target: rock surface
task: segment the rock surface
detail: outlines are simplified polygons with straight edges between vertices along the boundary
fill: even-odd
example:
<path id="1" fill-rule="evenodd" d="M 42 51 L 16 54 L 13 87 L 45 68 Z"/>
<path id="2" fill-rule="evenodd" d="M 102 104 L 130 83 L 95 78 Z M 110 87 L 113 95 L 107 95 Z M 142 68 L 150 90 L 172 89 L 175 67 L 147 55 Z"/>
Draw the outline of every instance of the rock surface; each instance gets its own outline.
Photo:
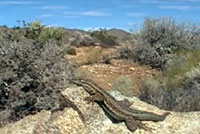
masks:
<path id="1" fill-rule="evenodd" d="M 81 116 L 78 112 L 71 108 L 65 108 L 63 111 L 59 111 L 52 113 L 49 111 L 43 111 L 35 115 L 28 116 L 21 120 L 11 124 L 9 124 L 2 128 L 0 128 L 0 134 L 117 134 L 133 134 L 131 133 L 138 134 L 176 134 L 200 134 L 200 112 L 180 113 L 175 112 L 171 112 L 172 114 L 167 117 L 165 121 L 159 122 L 143 121 L 148 127 L 152 128 L 152 131 L 146 131 L 138 128 L 135 132 L 130 132 L 127 128 L 124 122 L 118 123 L 114 123 L 107 117 L 102 109 L 96 104 L 87 104 L 84 98 L 89 95 L 81 88 L 68 88 L 62 92 L 64 96 L 74 102 L 77 106 L 82 114 Z M 126 98 L 133 103 L 132 108 L 136 108 L 138 109 L 150 111 L 159 114 L 161 114 L 166 111 L 161 110 L 154 106 L 145 103 L 136 98 Z M 120 94 L 121 93 L 115 92 L 110 92 L 115 98 L 122 101 L 125 97 Z"/>

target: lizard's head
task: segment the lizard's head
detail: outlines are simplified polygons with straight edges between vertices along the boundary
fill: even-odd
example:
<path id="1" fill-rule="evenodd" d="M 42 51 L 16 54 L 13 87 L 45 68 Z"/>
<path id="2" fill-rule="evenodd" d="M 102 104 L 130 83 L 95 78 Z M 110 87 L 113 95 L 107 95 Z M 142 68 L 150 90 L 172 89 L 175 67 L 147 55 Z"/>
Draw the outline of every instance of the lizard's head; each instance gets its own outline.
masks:
<path id="1" fill-rule="evenodd" d="M 163 115 L 167 116 L 171 114 L 170 112 L 163 113 L 165 114 Z"/>
<path id="2" fill-rule="evenodd" d="M 79 86 L 83 85 L 81 83 L 81 79 L 70 79 L 69 82 L 74 84 L 78 86 Z"/>

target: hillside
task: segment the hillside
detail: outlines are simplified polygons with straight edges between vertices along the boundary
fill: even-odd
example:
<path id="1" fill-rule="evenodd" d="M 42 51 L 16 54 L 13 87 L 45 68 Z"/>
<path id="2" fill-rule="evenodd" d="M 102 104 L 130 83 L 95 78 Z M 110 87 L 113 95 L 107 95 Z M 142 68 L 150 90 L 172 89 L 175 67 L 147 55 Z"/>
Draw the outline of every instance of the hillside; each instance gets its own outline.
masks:
<path id="1" fill-rule="evenodd" d="M 124 41 L 128 39 L 131 39 L 132 36 L 131 33 L 128 32 L 121 29 L 111 29 L 107 30 L 107 33 L 110 35 L 114 36 L 118 39 L 122 41 Z"/>

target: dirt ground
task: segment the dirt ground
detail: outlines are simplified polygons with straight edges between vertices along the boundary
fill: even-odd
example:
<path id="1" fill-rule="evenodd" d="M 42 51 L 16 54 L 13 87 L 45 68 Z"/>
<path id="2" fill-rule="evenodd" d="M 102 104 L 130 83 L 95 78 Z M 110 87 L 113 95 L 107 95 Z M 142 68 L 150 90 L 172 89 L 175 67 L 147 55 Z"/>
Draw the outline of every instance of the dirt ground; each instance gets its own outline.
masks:
<path id="1" fill-rule="evenodd" d="M 114 84 L 121 78 L 125 77 L 131 79 L 131 80 L 133 84 L 131 89 L 135 92 L 139 91 L 138 90 L 141 85 L 142 81 L 146 79 L 159 74 L 160 72 L 157 70 L 153 69 L 148 66 L 143 65 L 139 65 L 138 63 L 128 60 L 124 59 L 115 59 L 111 60 L 110 64 L 106 64 L 101 62 L 97 62 L 103 59 L 99 57 L 105 57 L 111 55 L 116 54 L 117 49 L 115 48 L 108 48 L 92 47 L 94 48 L 88 47 L 78 47 L 80 48 L 75 48 L 77 53 L 78 54 L 74 56 L 70 55 L 65 56 L 73 62 L 80 65 L 79 68 L 79 72 L 86 77 L 92 80 L 98 84 L 98 85 L 107 90 L 111 90 Z M 95 60 L 89 64 L 88 64 L 87 60 L 91 58 L 92 57 L 97 60 Z M 97 53 L 100 51 L 98 50 L 102 50 L 100 54 L 95 55 L 95 52 Z M 93 51 L 96 49 L 97 51 Z"/>

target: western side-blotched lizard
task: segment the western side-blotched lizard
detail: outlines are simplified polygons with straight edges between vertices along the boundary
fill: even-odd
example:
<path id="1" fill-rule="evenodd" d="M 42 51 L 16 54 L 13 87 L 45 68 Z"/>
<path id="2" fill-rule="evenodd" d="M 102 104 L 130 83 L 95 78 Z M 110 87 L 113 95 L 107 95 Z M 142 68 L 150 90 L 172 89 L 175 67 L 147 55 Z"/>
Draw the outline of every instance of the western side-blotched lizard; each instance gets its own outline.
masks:
<path id="1" fill-rule="evenodd" d="M 93 82 L 81 79 L 72 79 L 74 80 L 69 80 L 73 83 L 78 86 L 81 86 L 91 95 L 85 99 L 89 102 L 101 102 L 100 104 L 104 111 L 108 113 L 108 115 L 118 121 L 125 121 L 127 127 L 130 131 L 134 131 L 138 128 L 141 128 L 146 130 L 150 130 L 150 128 L 144 125 L 141 121 L 156 121 L 154 122 L 161 121 L 162 121 L 171 113 L 167 112 L 161 115 L 159 115 L 149 112 L 139 110 L 130 108 L 130 102 L 128 102 L 128 100 L 119 101 L 117 100 L 112 96 L 101 88 L 95 84 Z"/>

